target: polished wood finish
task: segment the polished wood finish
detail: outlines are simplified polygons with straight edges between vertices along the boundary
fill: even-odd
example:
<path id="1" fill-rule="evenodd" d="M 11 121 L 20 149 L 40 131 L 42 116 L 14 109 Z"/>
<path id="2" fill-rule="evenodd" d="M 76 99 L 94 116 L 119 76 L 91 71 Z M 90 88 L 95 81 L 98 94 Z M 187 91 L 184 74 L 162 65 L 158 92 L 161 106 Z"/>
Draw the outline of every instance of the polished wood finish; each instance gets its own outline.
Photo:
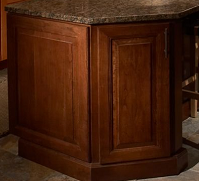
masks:
<path id="1" fill-rule="evenodd" d="M 99 147 L 100 145 L 99 140 L 99 131 L 100 133 L 99 127 L 100 123 L 99 122 L 99 106 L 98 102 L 99 96 L 99 80 L 98 65 L 98 42 L 96 41 L 98 37 L 98 33 L 97 28 L 94 27 L 96 26 L 91 26 L 90 39 L 90 104 L 91 124 L 91 146 L 92 162 L 95 163 L 99 163 L 100 152 Z"/>
<path id="2" fill-rule="evenodd" d="M 12 41 L 18 47 L 12 52 L 16 67 L 10 68 L 9 73 L 17 72 L 16 79 L 17 86 L 15 94 L 18 98 L 15 107 L 12 109 L 18 110 L 17 115 L 14 119 L 15 129 L 18 135 L 23 138 L 33 142 L 89 162 L 89 126 L 88 103 L 88 65 L 87 38 L 88 34 L 87 27 L 81 27 L 59 23 L 53 23 L 46 21 L 36 21 L 33 19 L 28 19 L 21 24 L 20 22 L 23 18 L 18 18 L 17 29 L 15 26 L 15 17 L 9 19 L 9 27 L 15 34 Z M 11 130 L 13 130 L 13 125 L 11 125 Z M 9 83 L 14 85 L 14 82 Z"/>
<path id="3" fill-rule="evenodd" d="M 170 126 L 171 132 L 171 153 L 174 154 L 179 150 L 181 149 L 182 143 L 182 111 L 182 68 L 183 42 L 182 23 L 181 21 L 179 22 L 171 23 L 170 27 L 171 26 L 169 34 L 170 34 L 170 86 L 170 98 L 171 102 L 170 107 L 170 118 L 171 128 Z"/>
<path id="4" fill-rule="evenodd" d="M 162 158 L 149 160 L 137 161 L 125 163 L 112 164 L 102 165 L 97 163 L 91 164 L 86 163 L 63 154 L 61 154 L 53 150 L 50 150 L 22 139 L 19 140 L 19 145 L 21 149 L 19 150 L 19 154 L 26 158 L 36 162 L 43 165 L 47 166 L 58 171 L 66 174 L 83 181 L 113 181 L 138 179 L 171 175 L 178 174 L 182 171 L 187 167 L 187 152 L 185 149 L 181 149 L 176 155 L 166 158 Z"/>
<path id="5" fill-rule="evenodd" d="M 170 117 L 169 108 L 169 59 L 164 57 L 164 48 L 165 43 L 164 34 L 165 29 L 170 27 L 168 24 L 152 24 L 148 25 L 137 25 L 99 26 L 98 30 L 99 68 L 98 66 L 99 76 L 99 91 L 100 139 L 100 163 L 108 163 L 147 159 L 170 156 L 170 146 L 169 142 L 170 138 L 169 128 L 170 126 L 169 121 Z"/>
<path id="6" fill-rule="evenodd" d="M 161 176 L 177 174 L 187 166 L 187 152 L 182 148 L 181 121 L 181 113 L 177 105 L 182 98 L 182 94 L 177 95 L 181 89 L 181 78 L 176 77 L 182 72 L 176 69 L 181 67 L 177 60 L 182 52 L 181 47 L 172 47 L 180 42 L 180 36 L 176 36 L 180 29 L 180 24 L 167 22 L 106 25 L 94 25 L 90 26 L 45 19 L 26 17 L 8 14 L 8 50 L 13 53 L 8 55 L 9 100 L 10 124 L 11 132 L 20 136 L 19 147 L 19 155 L 69 175 L 78 179 L 95 181 L 106 180 L 121 180 Z M 165 55 L 165 47 L 168 43 L 169 54 Z M 165 33 L 167 29 L 169 38 L 165 40 Z M 180 52 L 175 53 L 176 49 Z"/>
<path id="7" fill-rule="evenodd" d="M 16 3 L 21 1 L 25 1 L 23 0 L 1 0 L 0 14 L 1 24 L 0 22 L 1 26 L 1 30 L 0 41 L 1 47 L 0 45 L 1 56 L 0 61 L 6 60 L 7 58 L 7 16 L 6 16 L 7 14 L 5 10 L 5 6 L 9 4 Z"/>
<path id="8" fill-rule="evenodd" d="M 40 164 L 44 165 L 57 170 L 61 172 L 81 180 L 89 181 L 91 173 L 90 170 L 91 167 L 89 163 L 84 162 L 68 156 L 59 152 L 54 151 L 54 150 L 39 146 L 39 145 L 28 142 L 26 140 L 20 139 L 19 142 L 19 147 L 20 147 L 19 151 L 19 155 L 22 155 L 23 157 L 39 163 Z"/>
<path id="9" fill-rule="evenodd" d="M 0 16 L 1 20 L 1 57 L 0 61 L 7 59 L 7 54 L 6 56 L 7 52 L 7 28 L 6 24 L 7 24 L 6 18 L 7 20 L 6 15 L 6 11 L 4 9 L 7 4 L 7 0 L 1 0 L 1 7 L 0 12 L 1 18 Z"/>

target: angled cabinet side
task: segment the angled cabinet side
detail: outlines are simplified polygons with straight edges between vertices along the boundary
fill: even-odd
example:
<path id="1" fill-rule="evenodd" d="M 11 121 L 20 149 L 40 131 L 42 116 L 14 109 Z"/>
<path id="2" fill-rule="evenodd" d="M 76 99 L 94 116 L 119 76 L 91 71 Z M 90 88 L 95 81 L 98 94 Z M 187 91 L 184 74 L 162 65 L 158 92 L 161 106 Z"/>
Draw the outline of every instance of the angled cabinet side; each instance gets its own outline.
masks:
<path id="1" fill-rule="evenodd" d="M 88 31 L 87 27 L 61 23 L 44 20 L 35 20 L 31 18 L 27 18 L 14 16 L 8 16 L 9 20 L 9 52 L 13 53 L 9 55 L 10 105 L 10 114 L 11 130 L 18 134 L 21 138 L 34 143 L 85 161 L 89 161 L 89 126 L 88 103 L 88 58 L 87 54 L 88 48 L 86 43 L 87 41 Z"/>
<path id="2" fill-rule="evenodd" d="M 99 97 L 100 101 L 99 110 L 100 138 L 100 164 L 130 161 L 166 157 L 170 156 L 170 107 L 169 78 L 170 74 L 169 69 L 169 58 L 165 56 L 165 36 L 164 32 L 169 29 L 169 24 L 151 24 L 147 25 L 139 24 L 138 25 L 102 26 L 98 28 L 98 37 L 99 65 L 98 69 L 99 73 Z"/>

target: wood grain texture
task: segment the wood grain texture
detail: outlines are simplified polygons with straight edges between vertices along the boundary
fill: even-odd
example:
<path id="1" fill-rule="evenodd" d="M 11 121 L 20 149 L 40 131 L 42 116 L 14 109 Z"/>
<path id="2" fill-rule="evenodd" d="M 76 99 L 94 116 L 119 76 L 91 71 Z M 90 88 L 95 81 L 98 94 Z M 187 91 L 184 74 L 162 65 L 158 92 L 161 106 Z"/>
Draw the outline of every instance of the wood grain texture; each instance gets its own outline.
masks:
<path id="1" fill-rule="evenodd" d="M 171 157 L 167 158 L 154 159 L 150 160 L 138 161 L 130 162 L 123 164 L 121 163 L 104 165 L 88 163 L 72 158 L 58 152 L 45 148 L 22 139 L 19 140 L 19 145 L 21 148 L 19 155 L 36 162 L 71 176 L 79 180 L 86 181 L 106 181 L 104 180 L 113 181 L 140 179 L 145 178 L 156 177 L 164 175 L 170 175 L 179 174 L 182 170 L 186 168 L 187 164 L 186 159 L 187 161 L 187 152 L 184 148 Z"/>
<path id="2" fill-rule="evenodd" d="M 91 27 L 90 42 L 90 58 L 91 56 L 90 63 L 90 101 L 91 121 L 91 151 L 92 155 L 91 155 L 93 164 L 94 163 L 99 163 L 99 131 L 100 133 L 99 126 L 99 81 L 98 63 L 98 59 L 99 53 L 97 46 L 98 46 L 96 39 L 97 41 L 97 28 L 94 26 Z"/>
<path id="3" fill-rule="evenodd" d="M 131 160 L 149 159 L 153 158 L 166 157 L 170 155 L 170 110 L 169 75 L 169 58 L 164 57 L 165 40 L 164 35 L 165 28 L 169 28 L 169 24 L 150 24 L 150 28 L 146 25 L 140 24 L 138 25 L 98 26 L 98 37 L 99 65 L 98 69 L 99 73 L 99 98 L 100 146 L 100 163 L 104 164 L 106 163 L 123 162 Z"/>
<path id="4" fill-rule="evenodd" d="M 87 48 L 86 44 L 87 40 L 87 27 L 78 27 L 71 25 L 65 25 L 63 30 L 59 28 L 62 24 L 57 23 L 53 31 L 49 32 L 52 25 L 50 21 L 39 22 L 29 19 L 29 24 L 25 23 L 21 24 L 17 21 L 17 27 L 13 26 L 15 34 L 13 36 L 16 47 L 11 49 L 15 57 L 8 60 L 12 62 L 16 60 L 17 66 L 15 67 L 17 74 L 16 88 L 17 100 L 16 108 L 18 109 L 16 124 L 19 135 L 27 140 L 32 140 L 36 143 L 59 151 L 66 154 L 76 157 L 83 160 L 89 161 L 89 126 L 88 103 L 88 67 Z M 32 26 L 39 26 L 33 30 Z"/>
<path id="5" fill-rule="evenodd" d="M 180 22 L 173 23 L 171 24 L 170 35 L 170 46 L 171 58 L 170 65 L 171 75 L 169 76 L 173 77 L 170 80 L 170 88 L 171 96 L 170 94 L 171 106 L 170 104 L 171 115 L 170 119 L 171 123 L 171 152 L 173 154 L 179 150 L 181 149 L 182 143 L 182 91 L 182 59 L 183 51 L 182 26 L 182 22 L 178 21 Z"/>
<path id="6" fill-rule="evenodd" d="M 5 10 L 5 6 L 8 4 L 16 3 L 21 1 L 25 1 L 23 0 L 2 0 L 1 3 L 0 13 L 1 15 L 1 36 L 0 40 L 1 44 L 1 57 L 0 61 L 2 60 L 6 60 L 7 58 L 7 14 Z"/>
<path id="7" fill-rule="evenodd" d="M 64 154 L 62 154 L 51 149 L 49 149 L 27 141 L 20 138 L 19 143 L 19 147 L 21 148 L 19 151 L 19 155 L 23 157 L 33 161 L 51 168 L 75 178 L 79 180 L 85 181 L 89 181 L 90 180 L 91 172 L 91 168 L 90 164 L 76 159 Z"/>
<path id="8" fill-rule="evenodd" d="M 152 48 L 153 38 L 138 38 L 132 39 L 127 39 L 112 40 L 112 68 L 113 90 L 113 137 L 114 135 L 113 145 L 114 149 L 127 148 L 134 146 L 140 146 L 148 144 L 153 144 L 152 131 L 152 116 L 151 114 L 152 110 L 151 101 L 152 103 L 151 97 L 152 89 L 151 85 L 152 71 Z"/>
<path id="9" fill-rule="evenodd" d="M 4 9 L 7 3 L 7 0 L 2 0 L 1 3 L 1 13 L 0 11 L 1 15 L 1 60 L 3 60 L 7 59 L 7 23 L 6 25 L 7 20 L 6 13 Z"/>
<path id="10" fill-rule="evenodd" d="M 99 181 L 104 180 L 125 180 L 178 174 L 187 164 L 187 152 L 181 148 L 181 122 L 179 102 L 182 98 L 180 92 L 180 63 L 181 47 L 176 47 L 181 38 L 175 34 L 181 29 L 180 24 L 164 23 L 147 23 L 87 26 L 73 23 L 14 15 L 8 14 L 8 50 L 13 53 L 8 54 L 9 98 L 10 131 L 20 137 L 19 146 L 19 155 L 64 173 L 81 180 Z M 165 43 L 168 44 L 169 55 L 165 58 Z M 168 28 L 168 40 L 165 42 L 164 30 Z M 175 53 L 176 49 L 180 52 Z"/>

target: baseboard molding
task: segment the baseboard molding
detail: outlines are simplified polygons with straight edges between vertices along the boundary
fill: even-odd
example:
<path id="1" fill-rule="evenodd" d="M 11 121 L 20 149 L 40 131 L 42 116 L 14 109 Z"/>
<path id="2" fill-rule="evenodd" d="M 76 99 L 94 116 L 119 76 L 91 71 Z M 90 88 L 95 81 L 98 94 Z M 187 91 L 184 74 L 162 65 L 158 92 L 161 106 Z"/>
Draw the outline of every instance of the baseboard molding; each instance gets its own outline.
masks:
<path id="1" fill-rule="evenodd" d="M 25 158 L 60 172 L 75 178 L 82 181 L 114 181 L 127 180 L 138 179 L 159 177 L 162 176 L 177 175 L 187 167 L 188 158 L 186 149 L 181 149 L 174 155 L 170 157 L 164 158 L 155 159 L 123 163 L 113 164 L 108 164 L 102 165 L 98 163 L 87 163 L 71 157 L 50 149 L 35 144 L 20 138 L 19 141 L 19 155 Z"/>
<path id="2" fill-rule="evenodd" d="M 7 68 L 7 60 L 2 60 L 4 61 L 0 61 L 0 70 Z"/>

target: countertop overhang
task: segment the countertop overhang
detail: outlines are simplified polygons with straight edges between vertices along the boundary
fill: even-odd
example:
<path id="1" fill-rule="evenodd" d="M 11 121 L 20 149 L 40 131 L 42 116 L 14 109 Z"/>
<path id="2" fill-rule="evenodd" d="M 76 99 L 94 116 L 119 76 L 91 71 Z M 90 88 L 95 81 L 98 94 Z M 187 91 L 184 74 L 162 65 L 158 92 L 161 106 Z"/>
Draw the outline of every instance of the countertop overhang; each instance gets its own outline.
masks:
<path id="1" fill-rule="evenodd" d="M 85 24 L 96 24 L 119 23 L 129 22 L 146 21 L 159 20 L 178 19 L 182 18 L 199 11 L 199 0 L 30 0 L 28 1 L 22 2 L 9 5 L 6 6 L 6 11 L 13 13 L 22 14 L 45 18 L 62 20 L 70 22 L 75 22 Z"/>

